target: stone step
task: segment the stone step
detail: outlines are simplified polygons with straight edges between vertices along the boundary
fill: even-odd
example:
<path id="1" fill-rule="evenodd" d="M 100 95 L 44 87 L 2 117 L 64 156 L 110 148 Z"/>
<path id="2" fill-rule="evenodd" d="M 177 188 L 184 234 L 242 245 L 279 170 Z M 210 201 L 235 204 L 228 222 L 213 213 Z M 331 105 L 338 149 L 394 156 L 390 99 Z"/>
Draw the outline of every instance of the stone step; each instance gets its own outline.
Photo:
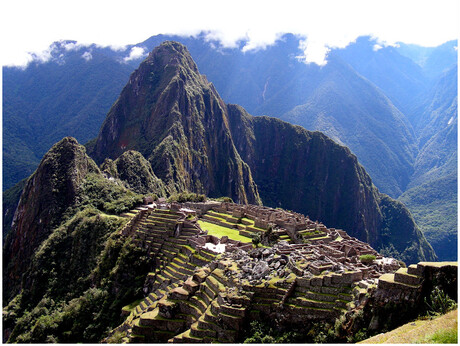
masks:
<path id="1" fill-rule="evenodd" d="M 239 330 L 241 325 L 243 321 L 243 318 L 239 316 L 232 315 L 223 311 L 221 307 L 216 300 L 215 300 L 211 302 L 211 312 L 215 315 L 219 316 L 220 320 L 225 325 L 229 327 L 234 330 Z"/>
<path id="2" fill-rule="evenodd" d="M 203 316 L 203 320 L 210 323 L 217 324 L 219 320 L 219 316 L 213 313 L 211 307 L 211 303 L 206 310 Z"/>
<path id="3" fill-rule="evenodd" d="M 335 302 L 336 299 L 338 299 L 338 295 L 325 293 L 321 293 L 312 291 L 307 291 L 303 296 L 308 299 L 316 301 Z"/>
<path id="4" fill-rule="evenodd" d="M 202 295 L 203 299 L 208 301 L 208 305 L 216 296 L 216 294 L 205 282 L 201 283 L 200 288 L 196 293 Z M 206 298 L 204 296 L 205 294 Z"/>
<path id="5" fill-rule="evenodd" d="M 212 251 L 202 248 L 201 248 L 198 253 L 199 255 L 203 257 L 207 260 L 209 261 L 213 261 L 217 255 L 217 253 L 213 253 Z"/>
<path id="6" fill-rule="evenodd" d="M 159 297 L 156 293 L 152 292 L 150 294 L 149 292 L 148 298 L 153 302 L 154 302 L 160 299 L 162 297 Z"/>
<path id="7" fill-rule="evenodd" d="M 292 304 L 285 304 L 283 309 L 286 309 L 288 313 L 296 314 L 300 314 L 304 315 L 306 319 L 324 319 L 333 320 L 339 316 L 341 310 L 334 306 L 330 309 L 322 308 L 309 307 L 296 305 Z"/>
<path id="8" fill-rule="evenodd" d="M 422 267 L 417 265 L 418 264 L 411 264 L 407 269 L 407 273 L 413 275 L 418 275 L 418 276 L 422 275 Z"/>
<path id="9" fill-rule="evenodd" d="M 421 283 L 422 279 L 421 277 L 416 275 L 408 274 L 408 268 L 400 268 L 395 272 L 394 279 L 397 283 L 398 282 L 405 284 L 414 285 L 418 285 Z"/>
<path id="10" fill-rule="evenodd" d="M 211 329 L 204 329 L 199 326 L 198 321 L 191 325 L 190 330 L 190 335 L 194 337 L 201 338 L 210 337 L 215 338 L 217 335 L 216 331 Z"/>
<path id="11" fill-rule="evenodd" d="M 170 260 L 176 257 L 176 252 L 175 252 L 168 250 L 164 249 L 164 246 L 161 251 L 163 255 L 169 259 Z"/>
<path id="12" fill-rule="evenodd" d="M 159 315 L 159 310 L 157 307 L 155 310 L 147 312 L 141 315 L 139 325 L 141 326 L 155 328 L 153 329 L 170 332 L 183 329 L 185 326 L 185 320 L 176 318 L 172 319 L 167 319 Z"/>
<path id="13" fill-rule="evenodd" d="M 258 305 L 269 305 L 269 306 L 277 304 L 281 301 L 281 299 L 275 298 L 263 297 L 257 296 L 253 298 L 253 304 Z"/>
<path id="14" fill-rule="evenodd" d="M 131 335 L 134 335 L 143 336 L 146 338 L 153 336 L 154 330 L 154 329 L 148 326 L 144 326 L 140 324 L 140 318 L 138 318 L 134 320 L 132 324 L 132 331 Z"/>
<path id="15" fill-rule="evenodd" d="M 169 264 L 176 272 L 177 272 L 187 276 L 193 275 L 193 270 L 192 270 L 188 268 L 183 265 L 178 264 L 178 263 L 174 261 Z"/>
<path id="16" fill-rule="evenodd" d="M 183 245 L 187 245 L 188 243 L 187 239 L 184 237 L 185 238 L 176 237 L 178 238 L 171 237 L 167 239 L 169 240 L 168 241 L 172 243 L 176 244 L 180 246 Z"/>
<path id="17" fill-rule="evenodd" d="M 308 307 L 321 308 L 329 309 L 333 308 L 336 304 L 335 301 L 333 302 L 318 301 L 305 298 L 306 297 L 298 297 L 296 298 L 289 298 L 287 299 L 287 303 L 304 307 Z"/>
<path id="18" fill-rule="evenodd" d="M 180 252 L 181 245 L 175 244 L 177 243 L 172 243 L 168 241 L 165 241 L 163 244 L 163 249 L 167 250 L 171 252 L 176 253 Z"/>
<path id="19" fill-rule="evenodd" d="M 190 302 L 192 302 L 194 304 L 203 312 L 206 310 L 208 305 L 202 298 L 196 295 L 191 298 L 190 297 Z"/>
<path id="20" fill-rule="evenodd" d="M 193 272 L 197 267 L 196 265 L 192 263 L 187 259 L 187 262 L 180 262 L 183 260 L 178 257 L 176 257 L 172 262 L 184 268 Z"/>
<path id="21" fill-rule="evenodd" d="M 219 306 L 221 307 L 220 308 L 221 312 L 229 315 L 234 316 L 241 317 L 241 318 L 245 316 L 246 312 L 246 308 L 242 307 L 237 307 L 224 304 Z"/>
<path id="22" fill-rule="evenodd" d="M 395 274 L 391 273 L 388 273 L 381 275 L 378 280 L 378 288 L 385 289 L 412 289 L 416 290 L 421 286 L 419 285 L 413 285 L 407 284 L 400 282 L 396 282 L 395 279 Z"/>
<path id="23" fill-rule="evenodd" d="M 204 310 L 201 310 L 201 307 L 198 307 L 197 304 L 194 303 L 190 301 L 183 300 L 181 301 L 180 302 L 181 312 L 187 314 L 193 315 L 195 319 L 198 319 L 204 312 Z"/>
<path id="24" fill-rule="evenodd" d="M 225 291 L 225 287 L 218 281 L 213 277 L 211 275 L 207 277 L 205 282 L 214 293 L 217 296 L 221 290 Z"/>
<path id="25" fill-rule="evenodd" d="M 182 333 L 175 337 L 173 342 L 190 343 L 204 343 L 204 342 L 203 338 L 197 337 L 190 335 L 191 331 L 189 328 L 188 330 Z"/>
<path id="26" fill-rule="evenodd" d="M 226 286 L 231 286 L 228 281 L 223 275 L 224 275 L 222 270 L 217 268 L 213 271 L 212 271 L 210 275 L 217 280 L 220 284 L 221 285 L 225 287 Z"/>
<path id="27" fill-rule="evenodd" d="M 180 273 L 175 270 L 169 265 L 163 270 L 163 275 L 170 278 L 173 281 L 183 280 L 187 275 L 182 273 Z"/>
<path id="28" fill-rule="evenodd" d="M 160 218 L 170 220 L 177 220 L 181 217 L 179 215 L 170 213 L 162 212 L 155 212 L 151 214 L 150 214 L 148 218 L 150 219 L 153 218 Z"/>
<path id="29" fill-rule="evenodd" d="M 194 253 L 190 258 L 190 263 L 194 264 L 201 267 L 205 266 L 211 262 L 210 260 L 200 255 L 201 254 Z"/>
<path id="30" fill-rule="evenodd" d="M 208 312 L 208 308 L 205 313 L 201 316 L 200 317 L 197 322 L 198 323 L 198 327 L 202 329 L 210 329 L 215 331 L 218 332 L 222 330 L 222 327 L 217 324 L 217 323 L 209 321 L 206 320 L 206 315 Z"/>

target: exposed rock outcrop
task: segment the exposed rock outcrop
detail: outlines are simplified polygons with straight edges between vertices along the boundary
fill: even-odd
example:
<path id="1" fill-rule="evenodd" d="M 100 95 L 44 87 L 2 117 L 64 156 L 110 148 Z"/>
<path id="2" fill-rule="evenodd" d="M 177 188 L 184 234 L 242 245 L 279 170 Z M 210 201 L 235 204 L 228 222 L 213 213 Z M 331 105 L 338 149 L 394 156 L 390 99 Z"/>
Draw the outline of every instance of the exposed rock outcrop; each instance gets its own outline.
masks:
<path id="1" fill-rule="evenodd" d="M 146 194 L 153 192 L 161 197 L 165 195 L 166 189 L 162 180 L 155 175 L 150 164 L 139 152 L 131 150 L 127 150 L 114 161 L 110 159 L 106 159 L 102 165 L 101 168 L 105 174 L 112 178 L 117 178 L 124 182 L 129 189 L 137 193 Z"/>
<path id="2" fill-rule="evenodd" d="M 16 293 L 20 283 L 22 275 L 30 263 L 31 256 L 35 253 L 41 243 L 49 236 L 52 229 L 60 223 L 66 210 L 76 202 L 78 188 L 88 173 L 100 171 L 92 159 L 87 156 L 85 148 L 78 143 L 74 138 L 66 137 L 51 148 L 49 152 L 45 155 L 35 173 L 29 178 L 23 191 L 14 217 L 12 230 L 4 245 L 3 262 L 4 269 L 3 273 L 4 293 L 9 297 Z"/>
<path id="3" fill-rule="evenodd" d="M 227 196 L 242 203 L 260 203 L 260 199 L 249 168 L 241 158 L 234 146 L 229 127 L 226 106 L 211 83 L 199 73 L 195 63 L 184 46 L 173 42 L 166 42 L 155 49 L 133 74 L 120 96 L 108 114 L 97 139 L 93 156 L 100 162 L 107 158 L 116 159 L 127 150 L 137 150 L 149 160 L 156 175 L 163 180 L 171 191 L 181 191 L 188 190 L 214 197 Z"/>

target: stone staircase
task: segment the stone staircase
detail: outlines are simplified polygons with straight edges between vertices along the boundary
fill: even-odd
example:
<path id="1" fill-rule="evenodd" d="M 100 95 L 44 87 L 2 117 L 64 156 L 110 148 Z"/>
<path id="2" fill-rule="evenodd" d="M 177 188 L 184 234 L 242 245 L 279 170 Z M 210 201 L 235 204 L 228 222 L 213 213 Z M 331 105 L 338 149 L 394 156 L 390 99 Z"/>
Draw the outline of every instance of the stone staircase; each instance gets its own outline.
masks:
<path id="1" fill-rule="evenodd" d="M 216 267 L 206 278 L 201 284 L 195 295 L 189 300 L 197 303 L 200 316 L 195 315 L 196 321 L 191 324 L 189 329 L 169 340 L 169 342 L 180 343 L 186 343 L 235 342 L 239 336 L 239 331 L 242 327 L 249 300 L 239 297 L 235 297 L 231 298 L 227 296 L 227 287 L 232 287 L 234 284 L 223 275 L 223 271 Z M 236 306 L 228 303 L 237 300 L 238 304 Z"/>
<path id="2" fill-rule="evenodd" d="M 378 288 L 387 289 L 419 290 L 421 286 L 422 280 L 421 273 L 422 275 L 422 267 L 418 264 L 413 264 L 406 268 L 402 268 L 398 269 L 395 273 L 388 273 L 383 275 L 379 277 L 378 282 Z"/>
<path id="3" fill-rule="evenodd" d="M 246 297 L 237 294 L 229 295 L 227 288 L 235 284 L 225 277 L 222 267 L 211 269 L 207 267 L 199 269 L 182 281 L 177 281 L 175 285 L 167 285 L 164 290 L 158 289 L 150 294 L 138 307 L 137 317 L 132 322 L 132 329 L 128 330 L 129 342 L 161 342 L 196 343 L 236 342 L 244 321 L 250 300 Z M 154 292 L 163 291 L 161 297 Z M 146 307 L 140 307 L 144 303 Z"/>

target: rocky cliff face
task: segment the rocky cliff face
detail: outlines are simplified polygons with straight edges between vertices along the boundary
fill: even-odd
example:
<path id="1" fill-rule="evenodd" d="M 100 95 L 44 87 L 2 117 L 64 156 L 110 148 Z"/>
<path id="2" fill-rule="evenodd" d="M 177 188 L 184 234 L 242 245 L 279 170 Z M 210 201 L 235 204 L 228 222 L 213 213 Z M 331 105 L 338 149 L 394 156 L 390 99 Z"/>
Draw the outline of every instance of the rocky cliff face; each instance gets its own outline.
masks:
<path id="1" fill-rule="evenodd" d="M 266 117 L 252 117 L 239 106 L 228 105 L 230 123 L 235 144 L 241 156 L 250 166 L 264 204 L 275 207 L 280 206 L 309 215 L 313 219 L 321 220 L 336 227 L 345 229 L 351 235 L 367 242 L 377 249 L 393 249 L 392 254 L 413 264 L 420 258 L 436 259 L 434 252 L 418 228 L 408 210 L 400 203 L 378 192 L 367 173 L 347 147 L 339 145 L 320 132 L 310 132 L 299 126 L 295 126 L 274 118 Z"/>
<path id="2" fill-rule="evenodd" d="M 21 276 L 30 263 L 30 259 L 41 243 L 49 236 L 52 229 L 60 223 L 66 210 L 76 202 L 78 188 L 88 173 L 93 172 L 99 172 L 98 166 L 86 154 L 85 148 L 72 138 L 66 137 L 52 147 L 50 151 L 45 155 L 36 171 L 28 180 L 22 193 L 14 218 L 10 236 L 6 239 L 4 249 L 4 270 L 3 274 L 5 293 L 14 292 L 14 288 L 20 284 Z"/>
<path id="3" fill-rule="evenodd" d="M 127 188 L 137 193 L 145 194 L 154 193 L 162 197 L 166 194 L 166 190 L 163 181 L 155 175 L 150 164 L 138 151 L 128 150 L 114 161 L 110 159 L 106 159 L 102 165 L 101 168 L 108 177 L 117 178 L 124 182 Z"/>
<path id="4" fill-rule="evenodd" d="M 320 132 L 310 132 L 299 126 L 293 126 L 276 118 L 264 117 L 253 117 L 243 112 L 241 108 L 230 105 L 231 122 L 236 143 L 242 157 L 250 166 L 264 204 L 295 210 L 308 215 L 315 220 L 323 220 L 340 228 L 346 229 L 350 234 L 371 244 L 376 244 L 380 241 L 379 229 L 381 217 L 377 202 L 378 198 L 378 191 L 373 185 L 370 178 L 349 149 L 339 145 Z M 239 137 L 241 122 L 245 123 L 252 136 Z"/>
<path id="5" fill-rule="evenodd" d="M 171 191 L 189 190 L 205 194 L 212 197 L 229 196 L 242 203 L 260 203 L 257 189 L 248 166 L 241 159 L 233 144 L 229 128 L 225 105 L 218 95 L 214 87 L 200 74 L 194 62 L 184 46 L 177 43 L 168 42 L 155 49 L 131 76 L 127 85 L 110 111 L 102 127 L 95 146 L 94 155 L 97 161 L 102 161 L 107 157 L 115 159 L 125 151 L 131 149 L 139 151 L 152 164 L 153 170 L 167 185 Z"/>
<path id="6" fill-rule="evenodd" d="M 259 193 L 264 204 L 295 210 L 331 225 L 345 229 L 350 234 L 369 243 L 378 249 L 389 247 L 388 240 L 397 238 L 384 236 L 383 231 L 392 215 L 383 212 L 380 204 L 382 196 L 372 183 L 370 177 L 347 148 L 339 145 L 321 133 L 308 131 L 304 129 L 270 117 L 252 117 L 243 108 L 233 105 L 225 105 L 215 89 L 199 72 L 186 48 L 178 43 L 166 42 L 155 49 L 133 74 L 128 84 L 109 113 L 102 127 L 94 149 L 94 155 L 99 162 L 108 157 L 115 159 L 128 149 L 139 150 L 150 162 L 154 171 L 167 185 L 170 191 L 186 189 L 212 196 L 228 195 L 240 203 L 259 201 Z M 392 244 L 396 250 L 406 261 L 415 262 L 421 259 L 434 260 L 435 254 L 407 212 L 408 220 L 404 219 L 404 229 L 393 223 L 390 232 L 402 232 L 413 239 L 417 246 L 413 248 L 412 243 L 402 242 Z M 418 251 L 421 245 L 427 251 Z"/>

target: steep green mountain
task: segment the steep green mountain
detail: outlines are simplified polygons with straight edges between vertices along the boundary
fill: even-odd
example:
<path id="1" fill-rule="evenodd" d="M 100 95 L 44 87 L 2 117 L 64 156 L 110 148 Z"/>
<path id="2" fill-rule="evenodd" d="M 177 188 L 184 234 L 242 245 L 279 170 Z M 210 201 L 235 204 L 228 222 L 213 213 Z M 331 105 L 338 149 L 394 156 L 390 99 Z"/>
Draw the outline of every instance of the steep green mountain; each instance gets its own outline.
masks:
<path id="1" fill-rule="evenodd" d="M 154 192 L 160 196 L 166 195 L 166 190 L 164 184 L 161 179 L 157 178 L 147 160 L 138 152 L 130 150 L 125 152 L 114 161 L 110 159 L 106 159 L 100 168 L 107 174 L 109 178 L 119 179 L 125 183 L 127 188 L 137 193 L 146 194 Z"/>
<path id="2" fill-rule="evenodd" d="M 3 254 L 4 262 L 3 282 L 7 292 L 15 292 L 19 286 L 21 279 L 21 275 L 30 264 L 30 259 L 43 241 L 49 237 L 53 228 L 57 227 L 65 217 L 64 213 L 76 202 L 79 186 L 89 173 L 98 173 L 99 169 L 92 160 L 86 156 L 84 147 L 81 147 L 73 138 L 64 138 L 61 142 L 57 143 L 44 157 L 36 171 L 28 180 L 23 191 L 14 216 L 12 230 L 6 240 Z"/>
<path id="3" fill-rule="evenodd" d="M 437 81 L 429 91 L 419 97 L 416 104 L 407 115 L 408 119 L 412 124 L 416 135 L 419 140 L 419 146 L 422 152 L 427 142 L 433 139 L 440 132 L 446 131 L 447 128 L 456 127 L 458 105 L 458 92 L 457 83 L 458 69 L 456 65 L 440 76 Z M 454 146 L 451 143 L 445 148 L 452 152 Z M 416 171 L 421 169 L 416 167 Z"/>
<path id="4" fill-rule="evenodd" d="M 106 331 L 121 323 L 120 311 L 123 306 L 143 296 L 141 290 L 145 277 L 152 264 L 144 252 L 134 246 L 129 238 L 120 237 L 120 228 L 126 223 L 126 219 L 117 215 L 131 209 L 142 201 L 141 196 L 129 191 L 116 181 L 104 177 L 92 159 L 86 155 L 85 148 L 72 138 L 64 138 L 45 155 L 36 171 L 28 180 L 23 191 L 12 229 L 4 243 L 3 256 L 3 295 L 5 308 L 3 318 L 3 341 L 30 342 L 98 342 Z"/>
<path id="5" fill-rule="evenodd" d="M 432 83 L 425 70 L 420 65 L 422 54 L 436 56 L 445 51 L 446 63 L 441 64 L 444 69 L 455 62 L 452 42 L 436 48 L 411 47 L 420 53 L 409 54 L 402 43 L 399 47 L 379 47 L 376 41 L 368 37 L 362 37 L 344 49 L 333 49 L 330 54 L 330 66 L 325 69 L 312 64 L 306 65 L 297 57 L 303 55 L 299 48 L 300 38 L 289 34 L 282 36 L 275 44 L 254 52 L 241 52 L 244 41 L 235 49 L 224 48 L 217 42 L 208 40 L 204 33 L 195 37 L 156 35 L 121 52 L 95 46 L 80 46 L 70 41 L 54 43 L 51 50 L 52 59 L 46 63 L 33 63 L 23 70 L 15 68 L 4 68 L 4 190 L 33 172 L 41 157 L 52 144 L 64 136 L 73 136 L 83 143 L 96 135 L 109 108 L 116 98 L 140 60 L 128 59 L 131 48 L 151 50 L 165 40 L 174 40 L 187 45 L 199 68 L 213 83 L 225 101 L 242 105 L 252 114 L 279 117 L 286 113 L 297 112 L 312 101 L 320 110 L 327 109 L 330 117 L 307 129 L 326 131 L 329 135 L 350 147 L 371 175 L 376 186 L 383 192 L 395 197 L 405 190 L 407 176 L 412 174 L 415 157 L 410 147 L 416 143 L 409 124 L 395 120 L 395 107 L 404 112 L 413 102 L 414 96 L 430 87 Z M 387 120 L 396 131 L 390 137 L 381 135 L 370 126 L 376 117 L 381 118 L 381 127 Z M 359 111 L 362 120 L 358 129 L 342 121 L 345 116 L 354 117 L 341 110 Z M 360 84 L 361 90 L 352 89 L 354 83 L 342 82 L 341 76 L 356 80 L 360 74 L 370 82 Z M 343 130 L 348 133 L 367 133 L 359 142 L 346 134 L 340 137 Z M 320 96 L 330 93 L 327 102 L 316 105 Z M 311 122 L 309 117 L 301 122 L 298 115 L 296 123 L 305 127 Z M 382 91 L 391 101 L 385 107 L 379 100 L 383 96 Z M 340 101 L 333 108 L 328 102 L 338 94 Z M 351 100 L 339 96 L 354 95 Z M 393 129 L 388 125 L 385 134 Z M 333 63 L 339 59 L 346 63 Z M 378 103 L 377 110 L 371 108 Z"/>
<path id="6" fill-rule="evenodd" d="M 410 262 L 418 258 L 434 258 L 434 252 L 416 225 L 409 211 L 400 203 L 378 192 L 365 170 L 358 162 L 356 157 L 345 147 L 339 145 L 321 133 L 308 131 L 298 126 L 294 126 L 274 118 L 264 117 L 252 117 L 239 107 L 229 105 L 232 127 L 236 146 L 244 159 L 250 166 L 259 189 L 260 196 L 265 204 L 275 207 L 279 206 L 309 215 L 311 219 L 325 220 L 341 228 L 349 230 L 350 234 L 371 244 L 376 248 Z"/>
<path id="7" fill-rule="evenodd" d="M 304 103 L 284 114 L 281 118 L 291 123 L 300 125 L 310 130 L 322 131 L 335 140 L 349 147 L 359 159 L 380 189 L 393 196 L 399 196 L 405 189 L 411 176 L 413 163 L 417 152 L 414 135 L 410 126 L 404 116 L 381 91 L 355 72 L 352 68 L 335 58 L 331 58 L 327 65 L 322 69 L 321 80 L 317 82 L 315 91 L 305 99 Z"/>
<path id="8" fill-rule="evenodd" d="M 96 134 L 110 106 L 114 101 L 140 60 L 126 60 L 129 50 L 116 52 L 96 47 L 76 47 L 72 50 L 65 50 L 66 43 L 56 43 L 52 61 L 45 64 L 33 64 L 24 70 L 4 68 L 5 100 L 4 133 L 5 147 L 4 188 L 10 187 L 16 182 L 32 173 L 44 152 L 55 142 L 64 136 L 74 136 L 81 142 L 85 142 Z M 244 42 L 236 49 L 222 48 L 218 42 L 209 41 L 203 33 L 196 38 L 158 35 L 129 48 L 146 49 L 150 51 L 165 40 L 174 40 L 187 45 L 201 72 L 211 80 L 225 101 L 242 105 L 252 114 L 278 117 L 298 106 L 304 105 L 316 94 L 330 91 L 330 89 L 322 90 L 325 80 L 331 77 L 331 69 L 336 76 L 358 77 L 347 64 L 331 64 L 326 70 L 314 64 L 306 65 L 297 57 L 303 55 L 299 47 L 300 38 L 289 34 L 284 35 L 273 45 L 255 52 L 241 52 Z M 356 148 L 353 142 L 340 138 L 341 142 L 349 146 L 370 173 L 380 190 L 396 197 L 404 188 L 402 181 L 411 173 L 411 166 L 407 166 L 407 156 L 414 155 L 406 148 L 398 145 L 403 142 L 413 142 L 412 136 L 405 137 L 410 130 L 398 131 L 407 125 L 400 122 L 396 127 L 397 131 L 390 138 L 395 140 L 385 144 L 389 137 L 379 137 L 369 146 Z M 382 72 L 393 81 L 388 91 L 397 91 L 396 95 L 406 95 L 416 78 L 412 72 L 403 73 L 407 68 L 414 69 L 412 65 L 402 58 L 395 62 L 385 55 L 386 67 Z M 358 108 L 364 118 L 375 118 L 377 112 L 369 107 L 360 107 L 364 104 L 379 102 L 365 98 L 371 94 L 375 96 L 375 87 L 370 83 L 360 83 L 363 90 L 347 89 L 352 83 L 341 84 L 340 78 L 334 82 L 337 89 L 330 96 L 353 94 L 355 99 L 349 101 Z M 385 157 L 387 166 L 396 168 L 387 170 L 385 175 L 373 176 L 383 168 L 368 156 Z M 348 107 L 348 99 L 332 112 L 331 117 L 339 118 L 344 116 L 340 110 Z M 361 48 L 348 62 L 362 61 L 366 50 Z M 383 121 L 395 110 L 391 102 L 382 113 Z M 335 139 L 339 138 L 340 130 L 329 127 L 331 136 L 335 130 Z M 84 59 L 82 55 L 92 53 L 92 59 Z M 309 130 L 325 130 L 312 126 Z M 365 126 L 364 132 L 373 131 Z M 347 126 L 348 132 L 356 130 Z M 377 63 L 367 67 L 381 66 Z M 396 71 L 390 74 L 391 67 Z M 364 64 L 357 63 L 356 68 Z M 405 170 L 400 178 L 401 170 Z M 361 124 L 366 125 L 366 119 Z"/>
<path id="9" fill-rule="evenodd" d="M 151 164 L 154 172 L 163 180 L 171 191 L 181 191 L 188 190 L 208 195 L 212 197 L 228 196 L 241 203 L 261 203 L 248 166 L 241 159 L 233 144 L 224 105 L 213 85 L 200 75 L 194 62 L 184 46 L 170 42 L 157 47 L 131 76 L 128 83 L 108 114 L 95 144 L 93 155 L 99 163 L 106 158 L 115 159 L 126 150 L 137 150 L 145 156 Z"/>
<path id="10" fill-rule="evenodd" d="M 398 47 L 386 46 L 380 45 L 377 40 L 370 37 L 360 37 L 355 41 L 343 49 L 337 49 L 332 51 L 331 56 L 339 57 L 352 66 L 354 70 L 380 88 L 398 109 L 405 113 L 412 104 L 413 99 L 421 93 L 426 91 L 429 84 L 428 78 L 425 74 L 421 66 L 411 59 L 405 56 L 399 51 Z"/>
<path id="11" fill-rule="evenodd" d="M 438 256 L 439 260 L 445 261 L 450 260 L 456 260 L 458 256 L 458 225 L 457 221 L 458 205 L 457 191 L 458 185 L 457 178 L 457 174 L 451 174 L 409 189 L 402 195 L 399 198 L 411 211 L 415 220 L 432 246 Z"/>
<path id="12" fill-rule="evenodd" d="M 458 107 L 457 84 L 457 67 L 451 69 L 440 78 L 432 90 L 421 98 L 421 104 L 412 111 L 411 119 L 419 139 L 420 150 L 415 163 L 415 170 L 407 191 L 400 198 L 412 211 L 417 222 L 434 248 L 439 257 L 445 260 L 453 260 L 457 258 L 457 183 L 458 153 L 457 149 L 458 137 Z"/>
<path id="13" fill-rule="evenodd" d="M 368 80 L 360 76 L 357 67 L 363 66 L 362 62 L 370 56 L 377 62 L 367 65 L 367 70 L 386 80 L 380 84 L 388 84 L 388 90 L 399 96 L 401 100 L 417 94 L 424 86 L 419 66 L 393 51 L 378 58 L 379 51 L 370 53 L 361 48 L 355 52 L 353 44 L 342 51 L 346 52 L 351 51 L 349 61 L 340 55 L 341 50 L 331 52 L 326 66 L 320 67 L 314 64 L 305 64 L 297 57 L 303 55 L 299 48 L 300 38 L 290 35 L 284 35 L 276 44 L 259 51 L 243 53 L 237 49 L 221 49 L 222 53 L 205 47 L 198 48 L 196 41 L 190 50 L 192 56 L 196 57 L 198 68 L 214 83 L 222 98 L 228 102 L 242 105 L 251 114 L 273 116 L 304 127 L 309 130 L 317 130 L 325 132 L 334 139 L 348 146 L 368 171 L 377 187 L 382 191 L 394 197 L 398 196 L 404 191 L 412 173 L 416 153 L 416 140 L 410 125 L 402 114 L 378 87 Z M 373 43 L 367 38 L 363 38 L 369 48 Z M 303 114 L 304 109 L 314 108 L 311 113 Z M 321 119 L 315 121 L 318 113 L 322 114 Z"/>
<path id="14" fill-rule="evenodd" d="M 382 232 L 385 221 L 380 205 L 381 196 L 373 185 L 371 179 L 348 149 L 337 144 L 322 134 L 309 132 L 300 127 L 269 117 L 252 117 L 239 106 L 225 105 L 213 87 L 200 74 L 186 48 L 179 43 L 167 42 L 155 49 L 132 75 L 130 81 L 109 113 L 98 136 L 92 155 L 100 162 L 107 157 L 115 159 L 126 150 L 137 150 L 147 158 L 158 177 L 165 182 L 170 189 L 186 190 L 213 195 L 225 195 L 244 202 L 242 197 L 258 191 L 263 202 L 268 205 L 296 210 L 312 217 L 345 229 L 353 235 L 379 248 L 386 248 L 389 244 Z M 391 240 L 403 259 L 414 262 L 418 257 L 434 258 L 434 253 L 407 212 L 409 227 L 401 228 L 394 224 L 388 232 L 396 234 L 403 232 L 411 242 Z M 237 163 L 238 169 L 233 168 Z"/>

